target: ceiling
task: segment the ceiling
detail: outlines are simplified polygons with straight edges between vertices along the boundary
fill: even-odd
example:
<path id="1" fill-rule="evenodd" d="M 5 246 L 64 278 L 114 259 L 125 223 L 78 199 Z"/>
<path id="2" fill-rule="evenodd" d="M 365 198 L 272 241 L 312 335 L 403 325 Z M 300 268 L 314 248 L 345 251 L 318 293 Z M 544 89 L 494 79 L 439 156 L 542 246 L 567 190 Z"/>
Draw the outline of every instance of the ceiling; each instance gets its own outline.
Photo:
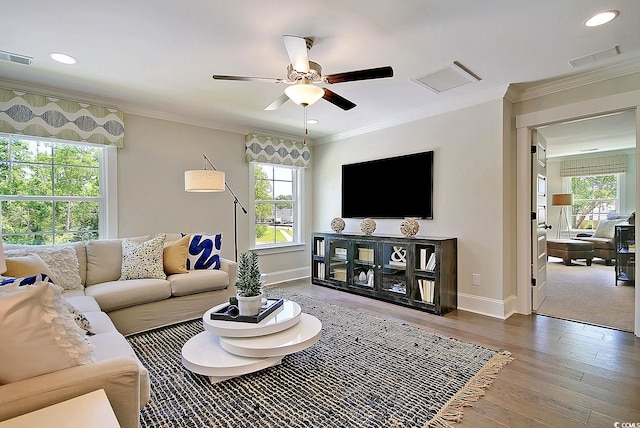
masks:
<path id="1" fill-rule="evenodd" d="M 308 116 L 320 122 L 309 126 L 309 140 L 322 143 L 390 126 L 504 96 L 510 84 L 524 84 L 575 75 L 623 64 L 640 64 L 640 0 L 540 0 L 534 1 L 478 0 L 327 0 L 312 2 L 295 2 L 279 0 L 191 0 L 187 2 L 160 0 L 115 0 L 99 3 L 82 0 L 3 0 L 0 18 L 0 50 L 34 58 L 30 66 L 0 60 L 0 84 L 23 89 L 45 88 L 48 94 L 71 94 L 85 101 L 99 101 L 131 112 L 230 130 L 261 131 L 303 139 L 304 109 L 290 101 L 275 111 L 263 110 L 283 93 L 285 84 L 212 80 L 213 74 L 284 78 L 289 62 L 282 35 L 310 36 L 315 41 L 308 57 L 322 66 L 324 75 L 390 65 L 395 70 L 392 78 L 331 84 L 328 88 L 358 105 L 347 112 L 322 99 L 307 109 Z M 411 80 L 451 66 L 454 60 L 474 73 L 481 79 L 438 94 Z M 593 13 L 610 9 L 620 10 L 619 18 L 601 27 L 588 29 L 581 24 Z M 618 46 L 619 55 L 572 68 L 569 61 Z M 56 63 L 47 56 L 53 50 L 75 56 L 79 62 L 72 66 Z"/>

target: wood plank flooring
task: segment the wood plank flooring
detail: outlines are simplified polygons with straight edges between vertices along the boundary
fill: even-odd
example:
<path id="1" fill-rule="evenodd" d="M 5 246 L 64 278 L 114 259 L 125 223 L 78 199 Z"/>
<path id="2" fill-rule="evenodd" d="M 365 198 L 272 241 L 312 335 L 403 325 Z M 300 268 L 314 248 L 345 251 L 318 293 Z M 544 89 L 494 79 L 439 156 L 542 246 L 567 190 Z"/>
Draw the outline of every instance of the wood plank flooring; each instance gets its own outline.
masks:
<path id="1" fill-rule="evenodd" d="M 631 426 L 640 427 L 640 339 L 630 333 L 536 315 L 513 315 L 507 321 L 458 310 L 441 317 L 416 310 L 312 284 L 306 279 L 276 285 L 330 303 L 366 311 L 376 315 L 411 323 L 431 331 L 495 349 L 503 349 L 511 352 L 515 360 L 501 370 L 493 385 L 480 400 L 465 410 L 462 422 L 455 425 L 460 428 L 509 427 L 615 427 L 615 422 L 636 424 Z"/>

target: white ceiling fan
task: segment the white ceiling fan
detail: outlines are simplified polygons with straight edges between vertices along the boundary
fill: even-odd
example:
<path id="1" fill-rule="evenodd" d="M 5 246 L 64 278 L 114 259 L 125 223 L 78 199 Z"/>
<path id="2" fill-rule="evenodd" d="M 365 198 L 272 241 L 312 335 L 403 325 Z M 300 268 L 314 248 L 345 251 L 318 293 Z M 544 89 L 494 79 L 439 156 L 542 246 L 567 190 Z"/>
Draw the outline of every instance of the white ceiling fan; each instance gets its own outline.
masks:
<path id="1" fill-rule="evenodd" d="M 286 78 L 274 78 L 219 75 L 213 75 L 213 79 L 220 80 L 245 81 L 264 81 L 291 85 L 285 89 L 285 93 L 264 109 L 267 110 L 276 110 L 290 99 L 296 103 L 305 107 L 314 103 L 322 98 L 344 110 L 351 110 L 356 104 L 321 85 L 347 82 L 352 81 L 393 77 L 393 68 L 388 66 L 326 75 L 322 75 L 322 67 L 317 63 L 309 60 L 308 52 L 313 45 L 313 39 L 289 35 L 284 35 L 283 39 L 290 61 L 287 70 Z"/>

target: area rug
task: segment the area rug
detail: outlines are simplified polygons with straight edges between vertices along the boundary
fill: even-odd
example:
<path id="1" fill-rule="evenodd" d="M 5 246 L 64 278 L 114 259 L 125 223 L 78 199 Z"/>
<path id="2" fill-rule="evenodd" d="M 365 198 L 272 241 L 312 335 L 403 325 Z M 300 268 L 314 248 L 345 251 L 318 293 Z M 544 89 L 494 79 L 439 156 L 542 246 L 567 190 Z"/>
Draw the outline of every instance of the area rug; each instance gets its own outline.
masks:
<path id="1" fill-rule="evenodd" d="M 269 297 L 281 297 L 296 301 L 304 311 L 317 317 L 323 323 L 322 338 L 310 348 L 284 357 L 280 365 L 212 385 L 207 378 L 187 371 L 181 364 L 181 346 L 191 337 L 203 330 L 201 319 L 127 337 L 137 355 L 150 372 L 152 393 L 151 400 L 140 413 L 142 427 L 379 427 L 449 427 L 450 423 L 460 421 L 463 408 L 482 396 L 495 378 L 500 368 L 512 360 L 509 352 L 490 349 L 432 333 L 423 328 L 366 314 L 358 311 L 322 302 L 284 290 L 270 290 Z"/>

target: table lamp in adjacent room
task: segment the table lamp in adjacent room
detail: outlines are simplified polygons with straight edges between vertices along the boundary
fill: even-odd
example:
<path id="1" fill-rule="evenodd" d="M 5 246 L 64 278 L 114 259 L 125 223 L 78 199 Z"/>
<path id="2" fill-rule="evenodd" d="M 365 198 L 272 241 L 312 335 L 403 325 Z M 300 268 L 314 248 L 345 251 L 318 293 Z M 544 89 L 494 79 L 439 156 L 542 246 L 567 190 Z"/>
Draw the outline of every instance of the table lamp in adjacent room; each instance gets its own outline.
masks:
<path id="1" fill-rule="evenodd" d="M 567 206 L 573 206 L 573 194 L 569 193 L 561 193 L 557 194 L 552 194 L 552 206 L 561 206 L 560 211 L 556 236 L 559 240 L 562 229 L 563 220 L 566 224 L 566 229 L 568 233 L 570 240 L 571 238 L 571 233 L 569 220 L 568 215 Z"/>

